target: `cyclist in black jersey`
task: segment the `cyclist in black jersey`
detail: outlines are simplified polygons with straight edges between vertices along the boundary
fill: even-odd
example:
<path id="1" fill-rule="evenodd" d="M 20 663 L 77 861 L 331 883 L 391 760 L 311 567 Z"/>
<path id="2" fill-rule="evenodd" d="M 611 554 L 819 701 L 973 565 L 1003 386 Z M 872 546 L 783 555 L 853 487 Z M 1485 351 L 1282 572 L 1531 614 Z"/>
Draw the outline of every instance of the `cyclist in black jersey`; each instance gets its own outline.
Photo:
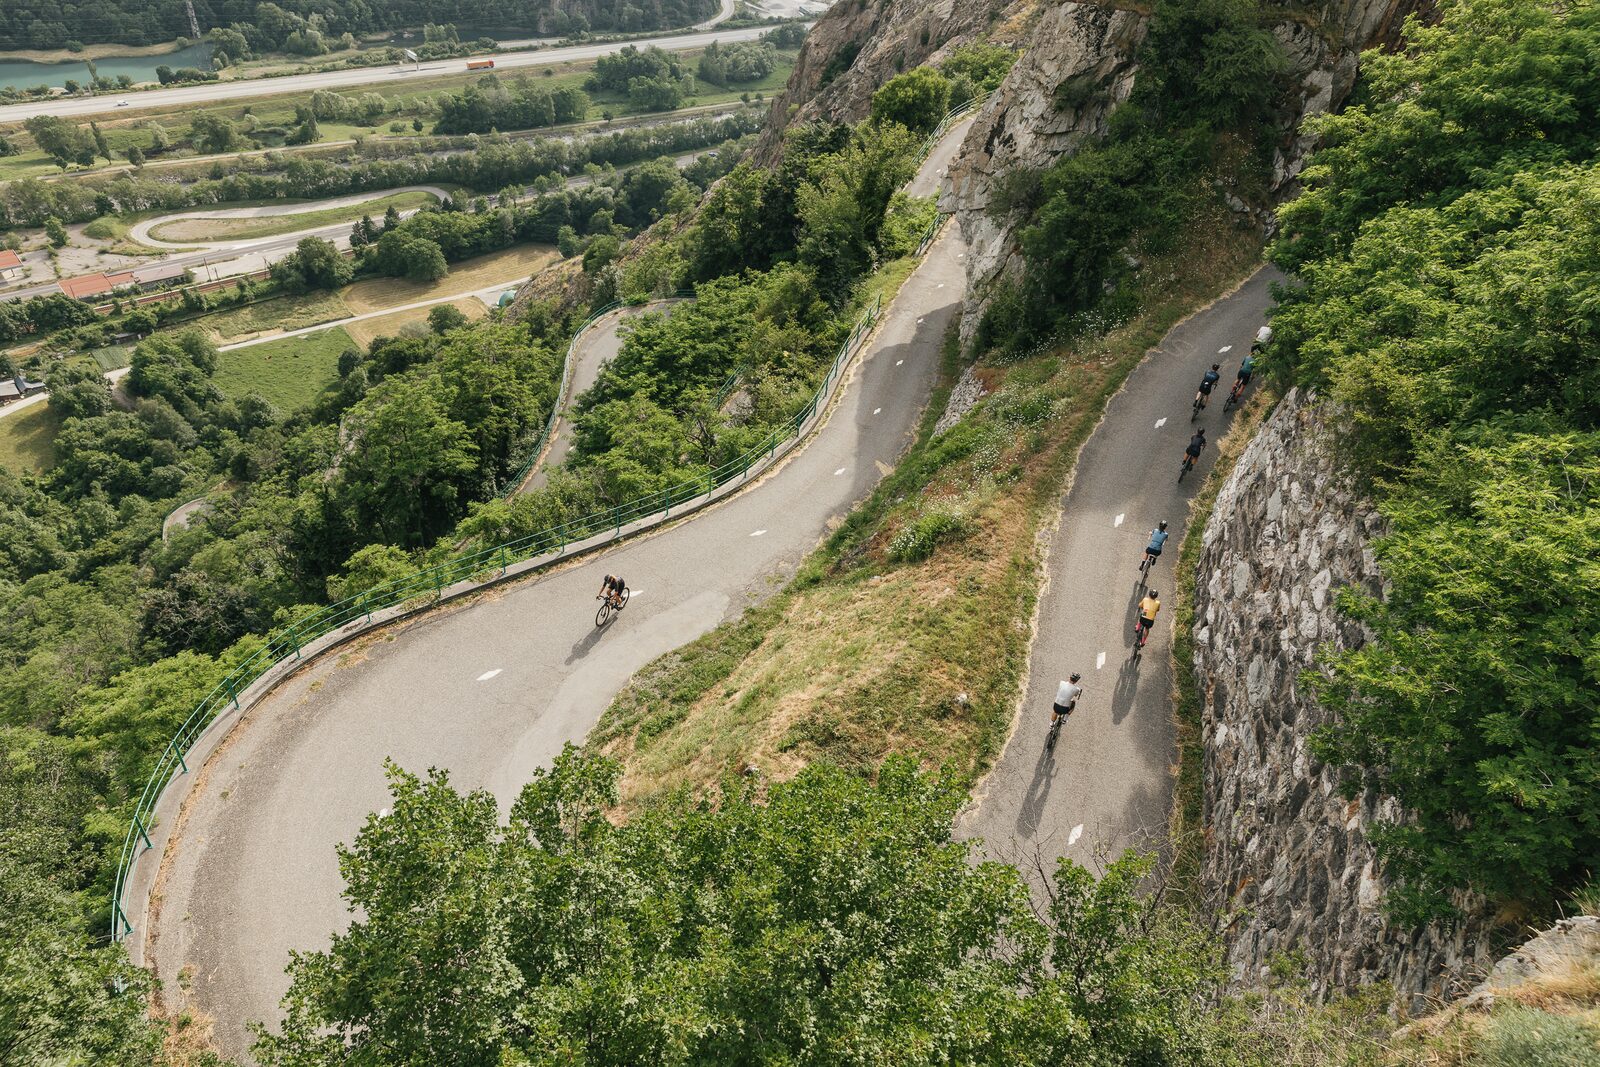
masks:
<path id="1" fill-rule="evenodd" d="M 621 576 L 615 576 L 608 574 L 604 578 L 601 591 L 596 599 L 609 598 L 614 607 L 621 608 L 626 588 L 625 582 Z"/>
<path id="2" fill-rule="evenodd" d="M 1220 379 L 1220 364 L 1215 362 L 1203 377 L 1198 389 L 1195 402 L 1203 410 L 1214 387 Z"/>

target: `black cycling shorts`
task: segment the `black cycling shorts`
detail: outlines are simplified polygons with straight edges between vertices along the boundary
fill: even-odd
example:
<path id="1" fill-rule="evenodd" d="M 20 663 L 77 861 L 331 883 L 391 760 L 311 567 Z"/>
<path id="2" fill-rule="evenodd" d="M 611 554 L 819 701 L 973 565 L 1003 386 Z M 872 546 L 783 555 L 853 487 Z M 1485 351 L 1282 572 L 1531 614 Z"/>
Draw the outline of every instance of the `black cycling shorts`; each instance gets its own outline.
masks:
<path id="1" fill-rule="evenodd" d="M 1146 552 L 1152 556 L 1158 556 L 1162 554 L 1162 548 L 1155 546 L 1147 546 Z"/>
<path id="2" fill-rule="evenodd" d="M 1064 706 L 1058 703 L 1053 703 L 1053 711 L 1055 716 L 1062 717 L 1069 716 L 1075 706 L 1075 703 Z"/>
<path id="3" fill-rule="evenodd" d="M 1254 371 L 1246 371 L 1242 370 L 1238 372 L 1237 379 L 1242 383 L 1248 384 Z"/>

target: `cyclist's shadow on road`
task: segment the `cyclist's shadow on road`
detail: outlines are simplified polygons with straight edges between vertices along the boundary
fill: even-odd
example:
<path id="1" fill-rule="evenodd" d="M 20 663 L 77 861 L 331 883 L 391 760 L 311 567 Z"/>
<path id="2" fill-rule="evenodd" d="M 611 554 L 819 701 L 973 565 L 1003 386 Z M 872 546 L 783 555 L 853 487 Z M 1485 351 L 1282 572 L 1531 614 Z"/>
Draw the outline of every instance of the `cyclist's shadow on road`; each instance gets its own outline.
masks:
<path id="1" fill-rule="evenodd" d="M 1016 827 L 1018 835 L 1024 839 L 1032 839 L 1041 823 L 1045 805 L 1057 766 L 1053 751 L 1041 746 L 1032 781 L 1029 785 L 1019 811 Z M 1057 748 L 1064 740 L 1057 736 Z M 1062 732 L 1066 730 L 1068 723 L 1062 723 Z"/>
<path id="2" fill-rule="evenodd" d="M 1138 687 L 1140 658 L 1135 658 L 1131 654 L 1123 661 L 1112 696 L 1113 725 L 1120 725 L 1134 708 Z"/>
<path id="3" fill-rule="evenodd" d="M 586 657 L 588 653 L 597 643 L 609 627 L 609 620 L 606 626 L 595 626 L 589 629 L 583 638 L 573 645 L 569 654 L 565 661 L 566 665 L 570 665 Z"/>

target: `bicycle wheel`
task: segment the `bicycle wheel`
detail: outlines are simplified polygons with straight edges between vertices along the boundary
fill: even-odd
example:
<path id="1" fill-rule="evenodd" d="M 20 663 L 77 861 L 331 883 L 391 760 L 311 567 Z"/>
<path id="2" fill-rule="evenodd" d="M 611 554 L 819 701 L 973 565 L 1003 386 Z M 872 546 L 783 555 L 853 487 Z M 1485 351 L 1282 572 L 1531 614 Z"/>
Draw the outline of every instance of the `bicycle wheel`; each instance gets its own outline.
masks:
<path id="1" fill-rule="evenodd" d="M 1060 730 L 1061 720 L 1057 718 L 1052 724 L 1047 734 L 1046 747 L 1046 751 L 1053 751 L 1056 740 Z"/>
<path id="2" fill-rule="evenodd" d="M 625 588 L 622 594 L 621 603 L 617 605 L 615 610 L 618 612 L 625 608 L 631 596 L 632 588 Z"/>
<path id="3" fill-rule="evenodd" d="M 1191 422 L 1195 422 L 1202 408 L 1200 400 L 1197 397 L 1192 406 Z"/>
<path id="4" fill-rule="evenodd" d="M 613 610 L 612 605 L 609 599 L 603 599 L 595 617 L 595 623 L 596 627 L 602 627 L 609 619 Z"/>

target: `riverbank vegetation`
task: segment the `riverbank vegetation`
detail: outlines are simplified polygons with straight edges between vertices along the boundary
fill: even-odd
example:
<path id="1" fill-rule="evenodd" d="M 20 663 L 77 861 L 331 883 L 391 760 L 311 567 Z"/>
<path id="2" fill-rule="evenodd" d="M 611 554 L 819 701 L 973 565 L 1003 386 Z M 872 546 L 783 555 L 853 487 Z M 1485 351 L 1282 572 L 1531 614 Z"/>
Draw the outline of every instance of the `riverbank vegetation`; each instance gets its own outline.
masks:
<path id="1" fill-rule="evenodd" d="M 1294 381 L 1316 388 L 1347 414 L 1350 469 L 1377 501 L 1389 527 L 1375 549 L 1390 591 L 1382 602 L 1345 594 L 1341 606 L 1374 635 L 1364 647 L 1332 657 L 1310 681 L 1340 719 L 1319 738 L 1318 754 L 1346 768 L 1349 789 L 1378 788 L 1400 800 L 1409 816 L 1381 828 L 1374 840 L 1401 889 L 1389 896 L 1397 918 L 1413 922 L 1449 911 L 1463 889 L 1543 915 L 1594 876 L 1600 838 L 1597 732 L 1600 728 L 1600 578 L 1594 547 L 1600 543 L 1600 275 L 1600 9 L 1597 5 L 1458 0 L 1436 28 L 1411 27 L 1406 50 L 1368 59 L 1360 103 L 1312 126 L 1327 141 L 1302 176 L 1307 190 L 1285 208 L 1273 258 L 1301 280 L 1284 292 L 1270 361 Z"/>

